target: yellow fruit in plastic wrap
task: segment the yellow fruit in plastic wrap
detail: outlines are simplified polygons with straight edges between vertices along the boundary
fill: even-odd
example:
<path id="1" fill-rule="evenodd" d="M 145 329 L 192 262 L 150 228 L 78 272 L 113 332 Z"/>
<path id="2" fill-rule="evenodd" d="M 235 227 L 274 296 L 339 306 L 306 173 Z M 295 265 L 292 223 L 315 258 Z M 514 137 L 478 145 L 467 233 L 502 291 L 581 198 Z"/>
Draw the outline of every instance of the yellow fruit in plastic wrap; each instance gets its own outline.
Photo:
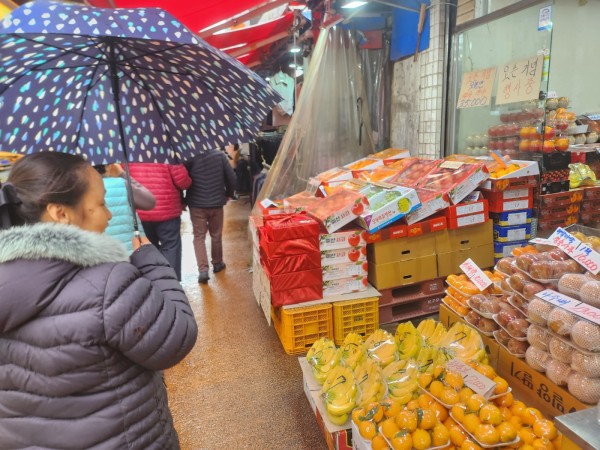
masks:
<path id="1" fill-rule="evenodd" d="M 591 185 L 595 184 L 596 180 L 595 174 L 588 165 L 580 163 L 569 164 L 569 170 L 570 168 L 569 177 L 570 187 L 571 189 L 586 185 Z"/>

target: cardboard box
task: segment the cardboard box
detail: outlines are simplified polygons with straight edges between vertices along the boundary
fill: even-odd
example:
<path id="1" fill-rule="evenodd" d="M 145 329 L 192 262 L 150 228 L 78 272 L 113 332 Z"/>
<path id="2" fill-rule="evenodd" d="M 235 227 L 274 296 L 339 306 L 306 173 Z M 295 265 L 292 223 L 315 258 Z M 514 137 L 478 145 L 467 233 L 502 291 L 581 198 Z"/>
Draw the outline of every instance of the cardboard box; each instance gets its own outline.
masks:
<path id="1" fill-rule="evenodd" d="M 426 235 L 414 237 L 409 239 L 396 239 L 383 241 L 367 245 L 367 255 L 369 262 L 380 264 L 388 263 L 398 261 L 404 261 L 428 255 L 434 255 L 436 252 L 436 234 L 426 234 Z"/>
<path id="2" fill-rule="evenodd" d="M 502 191 L 507 189 L 524 188 L 532 188 L 537 186 L 539 182 L 539 167 L 532 161 L 528 161 L 529 165 L 525 169 L 521 169 L 506 176 L 498 179 L 489 179 L 483 182 L 480 187 L 487 190 L 494 191 Z M 532 172 L 525 175 L 518 175 L 524 172 Z"/>
<path id="3" fill-rule="evenodd" d="M 342 249 L 343 248 L 361 246 L 366 244 L 366 231 L 356 228 L 352 228 L 348 229 L 344 228 L 336 232 L 328 234 L 319 234 L 319 247 L 321 251 L 328 250 Z"/>
<path id="4" fill-rule="evenodd" d="M 335 186 L 353 178 L 350 170 L 342 168 L 333 168 L 319 174 L 315 177 L 310 178 L 308 183 L 307 190 L 314 194 L 319 187 L 324 186 Z"/>
<path id="5" fill-rule="evenodd" d="M 336 295 L 345 294 L 356 292 L 361 292 L 367 290 L 368 284 L 367 276 L 361 275 L 354 275 L 347 278 L 323 281 L 323 296 L 324 298 Z"/>
<path id="6" fill-rule="evenodd" d="M 467 202 L 463 202 L 456 205 L 452 205 L 447 208 L 444 212 L 447 218 L 453 218 L 480 213 L 484 213 L 488 211 L 488 203 L 486 199 L 476 200 L 478 201 Z"/>
<path id="7" fill-rule="evenodd" d="M 332 250 L 327 250 L 321 251 L 321 265 L 324 266 L 354 262 L 365 261 L 367 260 L 367 245 L 361 245 L 356 247 L 349 247 Z"/>
<path id="8" fill-rule="evenodd" d="M 379 320 L 380 324 L 384 324 L 404 321 L 437 313 L 442 302 L 443 294 L 439 294 L 406 303 L 379 305 Z"/>
<path id="9" fill-rule="evenodd" d="M 407 224 L 411 225 L 421 221 L 450 206 L 450 202 L 445 197 L 443 193 L 421 188 L 417 188 L 416 190 L 421 202 L 421 207 L 415 211 L 408 214 L 405 218 Z"/>
<path id="10" fill-rule="evenodd" d="M 523 247 L 529 244 L 527 240 L 521 240 L 523 241 L 509 242 L 498 242 L 494 243 L 494 258 L 498 258 L 498 259 L 509 256 L 512 256 L 512 251 L 516 248 Z"/>
<path id="11" fill-rule="evenodd" d="M 575 189 L 570 191 L 552 194 L 542 195 L 539 196 L 540 206 L 545 207 L 556 207 L 564 205 L 568 205 L 572 203 L 577 203 L 582 201 L 584 196 L 584 189 Z"/>
<path id="12" fill-rule="evenodd" d="M 504 349 L 500 347 L 499 352 L 497 374 L 504 378 L 512 388 L 514 396 L 527 404 L 538 409 L 551 419 L 560 415 L 593 407 L 579 401 L 566 390 L 550 381 L 547 377 L 531 368 L 525 361 L 514 356 Z"/>
<path id="13" fill-rule="evenodd" d="M 525 194 L 525 197 L 516 198 L 512 197 L 508 199 L 502 198 L 502 194 L 509 193 L 513 190 L 499 192 L 487 191 L 483 191 L 484 196 L 489 200 L 489 210 L 492 212 L 502 212 L 528 209 L 533 207 L 533 189 L 518 189 L 514 190 L 519 194 Z"/>
<path id="14" fill-rule="evenodd" d="M 443 295 L 445 289 L 444 278 L 434 278 L 415 284 L 391 288 L 380 290 L 381 296 L 379 302 L 380 305 L 405 303 L 418 300 L 427 297 Z"/>
<path id="15" fill-rule="evenodd" d="M 593 200 L 600 199 L 600 186 L 596 187 L 586 187 L 583 189 L 584 195 L 584 200 Z"/>
<path id="16" fill-rule="evenodd" d="M 263 249 L 261 249 L 259 258 L 268 273 L 272 275 L 277 275 L 315 269 L 321 269 L 321 257 L 320 252 L 316 251 L 308 253 L 292 255 L 276 258 L 268 258 Z"/>
<path id="17" fill-rule="evenodd" d="M 307 237 L 313 237 L 319 235 L 319 224 L 313 219 L 304 214 L 277 214 L 264 217 L 264 232 L 268 240 L 273 241 L 283 241 L 293 239 L 301 239 Z"/>
<path id="18" fill-rule="evenodd" d="M 262 216 L 277 215 L 287 213 L 281 201 L 276 202 L 269 199 L 263 199 L 262 201 L 258 202 L 258 206 Z"/>
<path id="19" fill-rule="evenodd" d="M 345 169 L 351 170 L 354 178 L 359 178 L 359 176 L 362 171 L 366 171 L 374 169 L 379 166 L 383 166 L 383 160 L 374 158 L 366 157 L 353 162 L 344 166 Z"/>
<path id="20" fill-rule="evenodd" d="M 471 214 L 458 217 L 451 218 L 447 218 L 448 229 L 454 229 L 461 228 L 484 223 L 489 220 L 489 216 L 487 212 L 481 213 Z"/>
<path id="21" fill-rule="evenodd" d="M 392 168 L 387 166 L 381 166 L 369 171 L 364 171 L 359 173 L 357 179 L 368 182 L 386 182 L 394 178 L 398 175 L 399 171 Z"/>
<path id="22" fill-rule="evenodd" d="M 559 181 L 543 182 L 540 185 L 540 194 L 543 195 L 549 194 L 569 191 L 570 184 L 568 179 L 564 179 Z"/>
<path id="23" fill-rule="evenodd" d="M 553 232 L 556 228 L 560 227 L 564 227 L 575 224 L 579 221 L 579 215 L 568 215 L 570 216 L 557 217 L 559 218 L 540 219 L 537 226 L 538 232 Z"/>
<path id="24" fill-rule="evenodd" d="M 533 216 L 533 209 L 524 209 L 526 210 L 511 211 L 495 213 L 490 213 L 490 217 L 494 223 L 494 224 L 502 226 L 512 226 L 530 224 Z"/>
<path id="25" fill-rule="evenodd" d="M 328 265 L 322 267 L 323 277 L 323 281 L 335 280 L 357 276 L 367 277 L 368 273 L 368 263 L 365 261 L 359 261 L 355 262 L 352 262 Z M 321 260 L 319 258 L 319 265 Z"/>
<path id="26" fill-rule="evenodd" d="M 402 159 L 410 157 L 410 151 L 405 149 L 388 148 L 388 149 L 383 150 L 374 154 L 370 155 L 370 158 L 381 159 L 385 165 L 392 164 L 400 159 Z"/>
<path id="27" fill-rule="evenodd" d="M 555 170 L 560 170 L 567 169 L 569 164 L 571 163 L 571 157 L 570 152 L 551 152 L 545 153 L 529 152 L 528 155 L 530 160 L 537 161 L 540 168 L 540 172 L 543 172 Z"/>
<path id="28" fill-rule="evenodd" d="M 505 200 L 524 199 L 528 198 L 533 194 L 532 188 L 516 188 L 514 189 L 509 189 L 501 191 L 490 191 L 482 190 L 483 194 L 489 201 L 497 202 Z"/>
<path id="29" fill-rule="evenodd" d="M 496 371 L 498 366 L 499 352 L 500 346 L 496 340 L 492 337 L 485 336 L 480 333 L 488 358 L 488 362 Z M 466 324 L 473 328 L 472 325 L 468 324 L 465 320 L 458 315 L 447 306 L 442 304 L 439 309 L 439 320 L 449 329 L 454 323 L 459 322 Z"/>
<path id="30" fill-rule="evenodd" d="M 550 219 L 574 215 L 576 215 L 580 212 L 581 204 L 579 203 L 572 203 L 570 204 L 553 207 L 548 206 L 540 208 L 538 217 L 542 220 Z"/>
<path id="31" fill-rule="evenodd" d="M 493 243 L 493 222 L 489 220 L 482 224 L 466 228 L 462 228 L 451 230 L 446 230 L 434 234 L 435 240 L 435 246 L 437 254 L 442 254 L 481 246 Z"/>
<path id="32" fill-rule="evenodd" d="M 390 187 L 369 198 L 369 206 L 368 210 L 361 214 L 355 221 L 361 227 L 371 232 L 376 231 L 394 222 L 408 214 L 418 209 L 421 205 L 418 195 L 414 189 L 390 185 Z"/>
<path id="33" fill-rule="evenodd" d="M 315 252 L 319 252 L 319 241 L 318 236 L 307 237 L 298 239 L 291 239 L 284 241 L 272 241 L 267 238 L 264 233 L 264 227 L 261 227 L 259 233 L 261 234 L 260 241 L 261 256 L 263 253 L 268 258 L 278 258 L 293 255 L 303 254 Z"/>
<path id="34" fill-rule="evenodd" d="M 418 257 L 413 259 L 402 261 L 398 261 L 381 264 L 377 264 L 373 262 L 369 262 L 369 274 L 368 279 L 370 283 L 378 289 L 384 289 L 417 283 L 429 279 L 438 277 L 437 270 L 437 265 L 436 263 L 437 257 L 434 253 L 433 255 Z"/>
<path id="35" fill-rule="evenodd" d="M 446 275 L 461 273 L 460 265 L 470 258 L 482 269 L 490 268 L 494 266 L 494 246 L 493 241 L 484 245 L 446 253 L 438 253 L 437 258 L 438 272 L 438 276 L 448 276 Z"/>
<path id="36" fill-rule="evenodd" d="M 512 226 L 506 227 L 498 225 L 494 225 L 494 240 L 497 242 L 511 242 L 527 240 L 531 238 L 531 224 L 527 224 L 523 225 Z"/>
<path id="37" fill-rule="evenodd" d="M 434 217 L 409 225 L 405 224 L 391 225 L 381 229 L 376 232 L 372 233 L 367 232 L 366 239 L 367 243 L 374 243 L 386 240 L 420 236 L 425 234 L 443 230 L 447 228 L 447 224 L 445 216 L 440 216 L 438 217 Z"/>

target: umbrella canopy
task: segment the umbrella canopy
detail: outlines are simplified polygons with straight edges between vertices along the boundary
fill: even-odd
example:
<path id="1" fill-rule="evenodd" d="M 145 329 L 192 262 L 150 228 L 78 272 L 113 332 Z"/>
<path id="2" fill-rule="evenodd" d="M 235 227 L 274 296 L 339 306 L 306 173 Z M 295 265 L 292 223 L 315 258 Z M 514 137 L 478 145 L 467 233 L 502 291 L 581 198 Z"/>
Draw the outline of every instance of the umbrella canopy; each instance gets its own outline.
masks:
<path id="1" fill-rule="evenodd" d="M 93 165 L 124 161 L 171 163 L 183 161 L 207 149 L 253 139 L 265 115 L 280 99 L 266 82 L 236 60 L 201 40 L 165 11 L 158 9 L 104 9 L 47 1 L 27 3 L 7 15 L 0 26 L 0 150 L 24 154 L 47 150 L 83 154 Z"/>

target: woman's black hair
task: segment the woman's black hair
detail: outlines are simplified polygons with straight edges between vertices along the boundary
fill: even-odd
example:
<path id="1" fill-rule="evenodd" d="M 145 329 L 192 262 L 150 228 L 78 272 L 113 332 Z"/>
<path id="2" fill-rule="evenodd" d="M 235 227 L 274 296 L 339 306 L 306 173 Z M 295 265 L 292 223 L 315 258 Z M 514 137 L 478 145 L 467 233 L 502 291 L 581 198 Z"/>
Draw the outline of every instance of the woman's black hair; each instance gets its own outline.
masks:
<path id="1" fill-rule="evenodd" d="M 13 186 L 16 191 L 20 204 L 10 204 L 12 225 L 20 225 L 39 222 L 46 210 L 47 205 L 51 203 L 73 206 L 78 204 L 87 190 L 89 185 L 86 171 L 89 165 L 81 156 L 58 152 L 40 152 L 24 156 L 13 165 L 7 181 Z"/>

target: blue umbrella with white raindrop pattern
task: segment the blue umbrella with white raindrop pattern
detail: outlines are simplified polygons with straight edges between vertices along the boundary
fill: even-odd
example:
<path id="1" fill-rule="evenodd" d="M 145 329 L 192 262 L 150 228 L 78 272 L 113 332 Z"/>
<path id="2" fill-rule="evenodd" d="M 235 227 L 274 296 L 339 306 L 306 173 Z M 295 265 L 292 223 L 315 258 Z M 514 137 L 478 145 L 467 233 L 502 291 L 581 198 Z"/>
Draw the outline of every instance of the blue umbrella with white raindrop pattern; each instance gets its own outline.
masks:
<path id="1" fill-rule="evenodd" d="M 4 18 L 0 26 L 0 150 L 25 154 L 42 151 L 55 151 L 81 154 L 92 164 L 139 162 L 180 163 L 208 149 L 253 139 L 267 113 L 280 99 L 266 82 L 236 60 L 199 39 L 168 13 L 160 9 L 103 9 L 49 1 L 36 1 L 17 8 Z"/>

